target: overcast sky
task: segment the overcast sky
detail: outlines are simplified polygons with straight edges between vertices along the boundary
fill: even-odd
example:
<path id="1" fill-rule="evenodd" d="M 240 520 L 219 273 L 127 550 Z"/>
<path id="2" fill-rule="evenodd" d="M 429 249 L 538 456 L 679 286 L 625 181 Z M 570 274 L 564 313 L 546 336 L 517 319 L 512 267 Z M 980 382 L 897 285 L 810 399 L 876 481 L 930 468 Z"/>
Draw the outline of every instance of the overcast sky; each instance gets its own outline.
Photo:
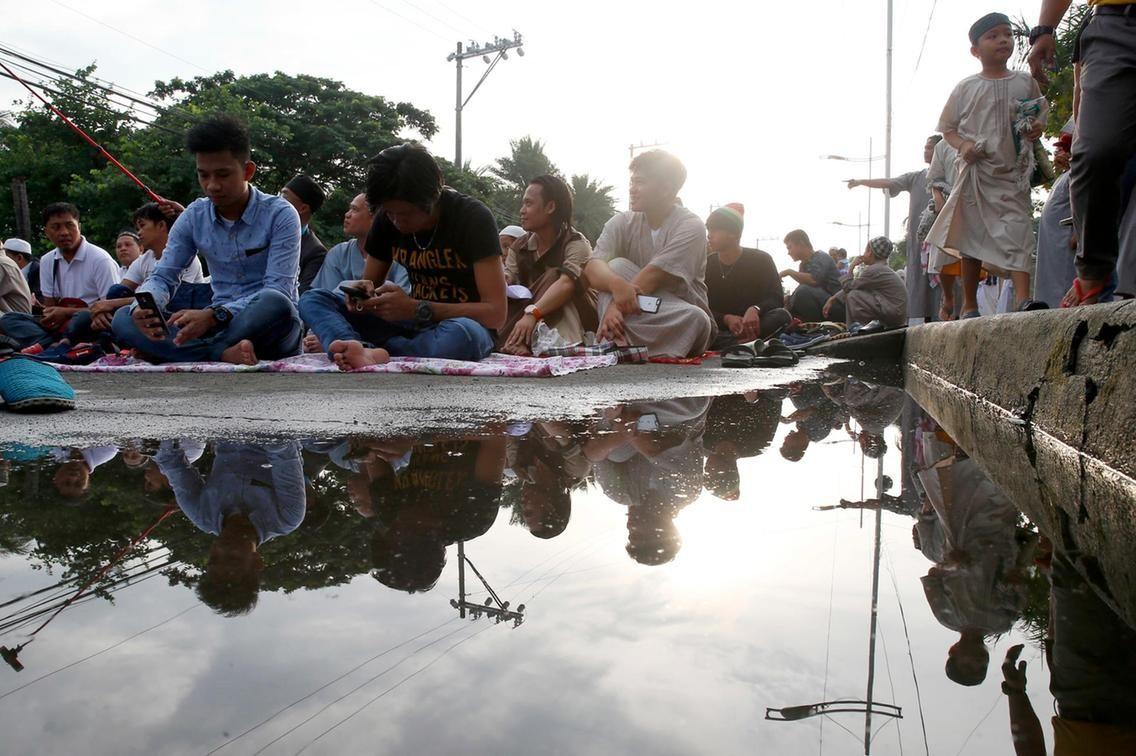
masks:
<path id="1" fill-rule="evenodd" d="M 740 201 L 746 205 L 745 244 L 757 243 L 787 263 L 780 239 L 792 227 L 806 228 L 817 246 L 856 247 L 861 234 L 855 224 L 868 221 L 868 190 L 847 190 L 839 180 L 867 174 L 868 164 L 820 160 L 824 153 L 866 158 L 869 147 L 882 154 L 885 134 L 886 0 L 820 0 L 810 3 L 703 2 L 695 3 L 626 2 L 514 3 L 494 0 L 326 0 L 320 3 L 202 0 L 190 4 L 165 0 L 114 0 L 80 4 L 78 0 L 4 1 L 2 43 L 73 69 L 95 61 L 101 77 L 133 90 L 150 91 L 155 80 L 200 75 L 228 68 L 242 75 L 279 70 L 335 78 L 358 90 L 410 103 L 433 112 L 441 129 L 430 146 L 440 155 L 453 159 L 455 67 L 445 59 L 457 42 L 523 33 L 525 56 L 501 61 L 464 112 L 464 157 L 478 168 L 507 153 L 509 140 L 530 134 L 544 142 L 549 155 L 564 173 L 589 173 L 613 185 L 624 202 L 629 145 L 659 142 L 682 158 L 690 173 L 682 198 L 699 215 L 716 205 Z M 921 168 L 921 147 L 954 83 L 977 70 L 965 33 L 974 19 L 994 9 L 1035 22 L 1040 0 L 1019 0 L 1002 8 L 974 0 L 895 0 L 893 174 Z M 892 205 L 891 237 L 901 237 L 908 199 L 903 194 Z M 871 192 L 872 235 L 883 231 L 883 195 Z M 8 80 L 0 81 L 0 103 L 6 108 L 22 91 Z M 466 62 L 466 92 L 486 68 L 478 59 Z"/>

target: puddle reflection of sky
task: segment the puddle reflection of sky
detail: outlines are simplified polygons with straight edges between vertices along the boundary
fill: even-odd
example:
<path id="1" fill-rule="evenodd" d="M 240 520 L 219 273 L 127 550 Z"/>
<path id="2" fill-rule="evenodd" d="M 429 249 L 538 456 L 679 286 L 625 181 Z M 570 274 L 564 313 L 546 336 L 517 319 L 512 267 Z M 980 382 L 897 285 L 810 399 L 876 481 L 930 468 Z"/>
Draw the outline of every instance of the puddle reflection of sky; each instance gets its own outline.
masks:
<path id="1" fill-rule="evenodd" d="M 262 585 L 254 610 L 237 617 L 222 617 L 200 602 L 192 589 L 158 576 L 70 607 L 19 654 L 25 671 L 0 668 L 0 720 L 8 752 L 163 753 L 285 753 L 402 752 L 531 753 L 845 753 L 862 752 L 864 716 L 849 713 L 791 723 L 765 721 L 765 709 L 866 695 L 875 512 L 815 508 L 873 496 L 876 465 L 842 427 L 834 429 L 791 464 L 778 452 L 795 423 L 776 423 L 773 441 L 760 455 L 739 460 L 736 500 L 723 499 L 702 488 L 703 453 L 716 431 L 705 428 L 708 399 L 649 407 L 655 420 L 633 420 L 639 440 L 651 440 L 681 427 L 680 438 L 632 471 L 595 470 L 594 479 L 572 494 L 570 521 L 562 534 L 536 539 L 522 523 L 524 506 L 497 509 L 493 526 L 464 543 L 465 554 L 503 600 L 525 605 L 523 625 L 460 618 L 449 602 L 458 596 L 457 546 L 446 545 L 445 565 L 432 589 L 411 594 L 384 587 L 371 572 L 372 536 L 347 538 L 343 533 L 393 527 L 389 510 L 367 519 L 350 506 L 350 483 L 339 487 L 337 508 L 322 526 L 337 537 L 320 546 L 320 528 L 283 533 L 263 545 Z M 991 667 L 982 685 L 963 688 L 944 677 L 947 650 L 960 635 L 937 622 L 919 581 L 933 565 L 912 543 L 912 516 L 883 512 L 874 699 L 903 707 L 903 720 L 874 719 L 872 753 L 923 752 L 920 707 L 933 752 L 1003 754 L 1012 748 L 998 665 L 1010 644 L 1026 641 L 1032 703 L 1043 719 L 1053 710 L 1039 645 L 1026 639 L 1021 625 L 989 643 Z M 33 540 L 17 552 L 6 535 L 0 566 L 0 598 L 7 601 L 62 579 L 60 562 L 44 570 Z M 151 557 L 175 554 L 189 583 L 208 561 L 214 538 L 172 519 L 153 533 Z M 318 566 L 288 565 L 310 582 L 272 581 L 288 554 L 288 541 L 309 540 L 309 560 L 335 554 L 339 572 L 319 588 Z M 655 528 L 672 559 L 654 567 L 637 562 L 628 555 L 629 528 Z M 903 480 L 899 429 L 890 426 L 882 469 L 897 495 Z M 68 505 L 41 491 L 42 505 L 63 521 L 96 504 L 89 498 Z M 662 518 L 641 519 L 634 510 L 663 496 L 682 500 Z M 140 531 L 161 509 L 161 496 L 122 521 Z M 141 483 L 118 459 L 95 468 L 94 475 Z M 395 473 L 427 474 L 389 448 L 384 459 Z M 468 568 L 464 577 L 469 601 L 482 602 L 488 594 Z M 0 498 L 8 509 L 23 478 L 17 463 Z M 285 485 L 279 459 L 253 476 Z M 33 623 L 0 638 L 8 648 L 25 639 Z M 220 487 L 221 499 L 241 488 L 231 479 Z M 54 465 L 44 465 L 39 486 L 47 489 Z M 607 459 L 633 461 L 625 445 Z M 781 416 L 799 408 L 785 399 Z M 217 446 L 198 465 L 217 460 Z M 207 529 L 209 517 L 189 518 Z M 136 533 L 121 531 L 119 546 Z"/>

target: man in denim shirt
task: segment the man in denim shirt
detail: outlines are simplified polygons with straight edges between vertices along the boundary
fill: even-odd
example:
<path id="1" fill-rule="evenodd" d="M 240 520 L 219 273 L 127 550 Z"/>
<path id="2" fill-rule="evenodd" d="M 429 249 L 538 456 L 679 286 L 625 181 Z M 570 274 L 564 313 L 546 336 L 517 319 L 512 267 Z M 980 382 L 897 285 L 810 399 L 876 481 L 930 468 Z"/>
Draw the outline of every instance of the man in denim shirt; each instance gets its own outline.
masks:
<path id="1" fill-rule="evenodd" d="M 210 308 L 174 312 L 165 329 L 155 312 L 135 306 L 117 312 L 112 325 L 116 341 L 134 348 L 155 362 L 221 361 L 252 366 L 259 358 L 278 359 L 299 353 L 301 325 L 296 308 L 301 228 L 297 211 L 283 198 L 263 193 L 249 183 L 257 168 L 250 160 L 250 144 L 246 126 L 231 116 L 219 115 L 195 125 L 187 135 L 187 147 L 195 156 L 199 183 L 207 196 L 192 203 L 172 226 L 164 255 L 152 276 L 137 291 L 151 293 L 160 309 L 164 309 L 178 285 L 180 274 L 198 251 L 207 259 L 214 295 Z"/>

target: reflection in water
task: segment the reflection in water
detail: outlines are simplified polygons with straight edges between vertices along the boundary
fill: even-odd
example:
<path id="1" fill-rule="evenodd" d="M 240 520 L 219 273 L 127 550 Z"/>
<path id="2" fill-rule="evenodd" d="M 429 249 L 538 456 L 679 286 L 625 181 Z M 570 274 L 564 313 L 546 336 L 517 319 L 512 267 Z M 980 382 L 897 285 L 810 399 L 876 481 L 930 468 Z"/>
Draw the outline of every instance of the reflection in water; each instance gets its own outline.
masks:
<path id="1" fill-rule="evenodd" d="M 269 445 L 215 443 L 213 463 L 207 477 L 193 467 L 185 448 L 175 443 L 163 442 L 153 461 L 168 482 L 178 506 L 199 530 L 217 536 L 211 547 L 203 575 L 197 587 L 200 599 L 221 614 L 235 616 L 249 612 L 255 606 L 260 586 L 259 575 L 265 565 L 257 548 L 267 540 L 292 533 L 303 521 L 306 509 L 303 468 L 298 440 Z"/>
<path id="2" fill-rule="evenodd" d="M 702 491 L 703 465 L 702 439 L 711 399 L 695 398 L 627 406 L 617 411 L 608 412 L 600 423 L 596 435 L 583 446 L 587 458 L 595 464 L 596 478 L 607 498 L 627 507 L 628 554 L 640 564 L 661 565 L 675 558 L 683 543 L 673 520 L 681 510 L 696 499 Z"/>
<path id="3" fill-rule="evenodd" d="M 423 612 L 393 640 L 413 639 L 440 620 L 433 608 L 520 625 L 532 600 L 563 575 L 604 569 L 586 591 L 563 590 L 520 628 L 526 642 L 487 650 L 487 667 L 462 662 L 471 680 L 496 678 L 503 658 L 535 654 L 507 670 L 521 680 L 562 680 L 587 698 L 625 687 L 652 700 L 654 717 L 677 722 L 700 706 L 684 690 L 635 688 L 680 660 L 676 648 L 696 656 L 722 632 L 717 684 L 751 695 L 732 716 L 737 727 L 770 702 L 819 701 L 779 710 L 799 723 L 760 731 L 769 752 L 803 752 L 817 747 L 797 738 L 828 717 L 870 712 L 857 739 L 876 750 L 879 720 L 925 708 L 931 732 L 969 697 L 1000 682 L 988 673 L 990 650 L 1005 638 L 1046 641 L 1057 714 L 1052 724 L 1059 753 L 1131 753 L 1136 707 L 1136 636 L 1084 580 L 1088 560 L 1070 552 L 1049 558 L 1034 528 L 970 458 L 897 388 L 832 374 L 822 381 L 744 395 L 637 403 L 607 410 L 588 421 L 541 420 L 434 438 L 335 438 L 246 443 L 182 440 L 84 448 L 9 447 L 0 452 L 0 554 L 6 614 L 0 620 L 3 657 L 14 667 L 35 628 L 85 606 L 117 619 L 129 613 L 128 590 L 157 596 L 148 576 L 191 588 L 235 641 L 248 625 L 223 618 L 239 615 L 269 623 L 279 644 L 321 642 L 323 631 L 267 596 L 304 590 L 351 599 L 320 605 L 328 624 L 351 615 L 364 636 L 396 623 L 403 611 Z M 777 573 L 768 583 L 738 564 L 760 561 L 760 550 L 731 549 L 718 572 L 689 570 L 702 528 L 743 521 L 747 539 L 802 515 L 797 551 L 764 568 Z M 1022 669 L 1003 666 L 1016 748 L 1025 754 L 1044 740 Z M 910 631 L 911 677 L 920 669 L 930 706 L 899 688 L 894 636 L 886 690 L 879 674 L 877 621 L 896 633 Z M 814 599 L 832 594 L 837 552 L 849 551 L 862 594 L 828 615 L 830 638 Z M 573 666 L 546 670 L 561 648 L 540 645 L 579 612 L 582 651 Z M 828 687 L 828 649 L 821 669 L 791 645 L 793 635 L 810 635 L 830 644 L 843 676 Z M 288 685 L 288 672 L 265 643 L 261 686 Z M 713 603 L 714 582 L 747 574 L 755 587 Z M 888 574 L 895 563 L 895 599 L 911 588 L 904 624 L 888 614 Z M 35 674 L 47 674 L 71 658 L 39 641 Z M 526 716 L 556 729 L 569 713 L 529 702 Z M 581 566 L 580 555 L 617 546 L 604 539 L 613 529 L 627 553 Z M 219 654 L 192 667 L 211 685 L 232 661 Z M 279 707 L 278 698 L 249 696 L 250 722 Z M 865 460 L 876 491 L 853 495 L 837 479 L 859 482 Z M 0 694 L 43 707 L 45 699 L 13 685 Z M 835 528 L 830 579 L 828 545 L 807 528 Z M 854 509 L 873 511 L 875 529 L 860 530 Z M 782 627 L 749 629 L 765 613 L 781 617 Z M 436 750 L 453 750 L 462 740 L 437 733 Z M 904 553 L 888 552 L 888 535 L 901 532 Z M 821 497 L 804 497 L 819 481 L 832 481 Z M 989 753 L 1006 751 L 1002 722 L 990 721 L 1003 739 Z M 357 655 L 381 658 L 385 641 Z M 702 689 L 698 700 L 718 701 L 718 689 Z M 612 651 L 629 634 L 636 644 L 630 651 Z M 650 645 L 675 636 L 691 646 Z M 679 592 L 694 573 L 694 599 Z M 406 712 L 390 715 L 402 733 Z M 896 493 L 884 468 L 901 482 Z M 352 616 L 353 606 L 379 602 Z M 945 676 L 940 651 L 949 645 Z M 805 588 L 781 590 L 777 580 Z"/>

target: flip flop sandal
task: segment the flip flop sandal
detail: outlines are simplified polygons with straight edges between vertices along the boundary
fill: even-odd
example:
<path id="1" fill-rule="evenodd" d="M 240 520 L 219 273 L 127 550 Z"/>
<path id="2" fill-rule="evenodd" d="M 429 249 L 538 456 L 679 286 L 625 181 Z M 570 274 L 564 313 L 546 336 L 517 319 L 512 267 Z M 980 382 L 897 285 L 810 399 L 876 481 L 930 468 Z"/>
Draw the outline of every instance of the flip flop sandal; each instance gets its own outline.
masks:
<path id="1" fill-rule="evenodd" d="M 1020 312 L 1025 312 L 1043 310 L 1049 309 L 1049 305 L 1042 301 L 1031 299 L 1027 299 L 1016 310 Z"/>
<path id="2" fill-rule="evenodd" d="M 1071 289 L 1062 299 L 1060 308 L 1068 308 L 1098 303 L 1103 297 L 1111 281 L 1098 281 L 1093 286 L 1086 288 L 1082 285 L 1082 281 L 1079 277 L 1074 279 Z"/>
<path id="3" fill-rule="evenodd" d="M 980 311 L 976 310 L 961 313 L 959 320 L 977 319 L 981 316 Z"/>
<path id="4" fill-rule="evenodd" d="M 733 368 L 746 368 L 754 366 L 754 362 L 764 351 L 766 347 L 765 343 L 760 340 L 731 346 L 722 351 L 722 366 Z"/>
<path id="5" fill-rule="evenodd" d="M 49 412 L 75 409 L 75 392 L 54 367 L 19 355 L 13 355 L 0 361 L 0 397 L 10 412 Z"/>
<path id="6" fill-rule="evenodd" d="M 775 339 L 765 343 L 763 352 L 752 360 L 752 367 L 789 367 L 799 363 L 799 355 L 783 343 Z"/>

